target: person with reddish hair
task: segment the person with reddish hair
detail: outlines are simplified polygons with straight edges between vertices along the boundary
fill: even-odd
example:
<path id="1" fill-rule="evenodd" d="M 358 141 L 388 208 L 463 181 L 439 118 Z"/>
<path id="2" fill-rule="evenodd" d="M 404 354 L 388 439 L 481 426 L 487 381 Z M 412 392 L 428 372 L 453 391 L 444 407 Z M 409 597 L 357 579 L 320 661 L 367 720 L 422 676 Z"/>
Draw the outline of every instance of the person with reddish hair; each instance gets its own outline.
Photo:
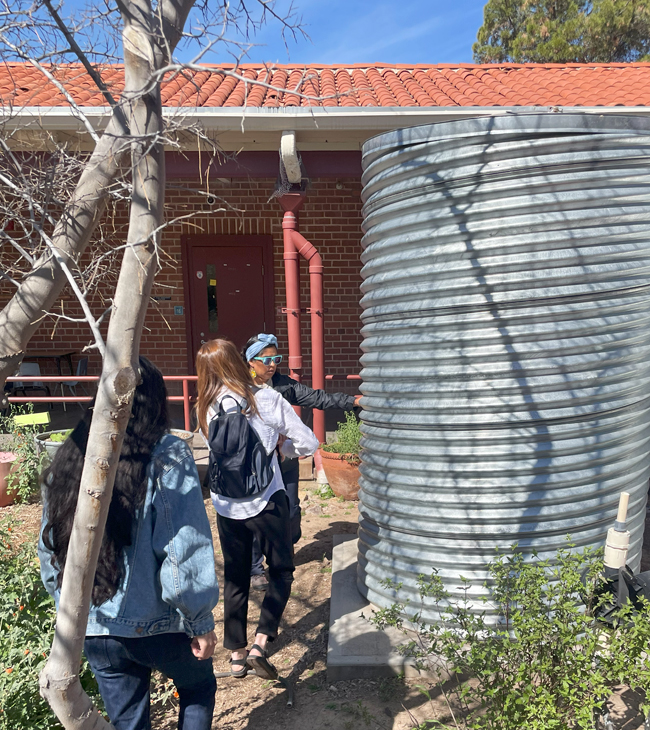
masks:
<path id="1" fill-rule="evenodd" d="M 262 388 L 272 388 L 281 394 L 291 405 L 324 410 L 329 409 L 340 409 L 347 412 L 359 406 L 361 395 L 354 396 L 343 393 L 331 393 L 310 387 L 278 371 L 278 367 L 282 361 L 282 356 L 278 354 L 278 341 L 275 335 L 260 333 L 250 338 L 244 346 L 242 356 L 256 385 Z M 299 463 L 297 459 L 285 458 L 280 465 L 285 488 L 289 500 L 292 540 L 294 546 L 302 536 L 301 525 L 301 510 L 299 494 Z M 266 590 L 268 582 L 264 574 L 263 565 L 264 558 L 258 543 L 253 541 L 253 562 L 251 570 L 251 584 L 254 589 Z"/>
<path id="2" fill-rule="evenodd" d="M 277 637 L 279 623 L 290 595 L 294 569 L 289 503 L 282 479 L 277 453 L 290 458 L 313 454 L 319 445 L 314 433 L 305 426 L 287 401 L 273 389 L 256 387 L 249 373 L 248 368 L 234 344 L 227 339 L 216 339 L 204 343 L 197 355 L 198 394 L 196 411 L 199 427 L 210 445 L 218 423 L 211 427 L 213 420 L 225 418 L 228 413 L 244 415 L 263 447 L 270 462 L 269 480 L 255 493 L 240 497 L 229 496 L 210 478 L 210 485 L 224 561 L 224 647 L 231 651 L 231 675 L 243 678 L 249 669 L 255 669 L 258 676 L 268 679 L 277 679 L 277 671 L 267 658 L 267 644 Z M 248 651 L 247 619 L 253 538 L 259 540 L 269 567 L 269 586 L 264 598 L 254 642 Z M 216 453 L 212 445 L 213 458 Z"/>

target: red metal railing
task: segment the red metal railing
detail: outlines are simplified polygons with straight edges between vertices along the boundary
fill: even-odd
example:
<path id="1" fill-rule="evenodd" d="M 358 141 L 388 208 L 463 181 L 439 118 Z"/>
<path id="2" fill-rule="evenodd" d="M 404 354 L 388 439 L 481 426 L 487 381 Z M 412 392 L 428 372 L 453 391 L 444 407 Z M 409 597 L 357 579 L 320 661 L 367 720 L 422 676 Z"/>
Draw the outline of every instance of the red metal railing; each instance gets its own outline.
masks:
<path id="1" fill-rule="evenodd" d="M 190 430 L 191 405 L 194 398 L 190 394 L 189 382 L 197 382 L 197 375 L 179 375 L 177 376 L 162 376 L 166 382 L 182 382 L 182 396 L 167 396 L 170 402 L 183 402 L 185 430 Z M 40 383 L 50 383 L 59 384 L 68 382 L 81 383 L 99 382 L 99 376 L 51 376 L 47 375 L 29 376 L 18 375 L 7 378 L 7 382 Z M 92 401 L 93 396 L 75 396 L 23 397 L 9 396 L 8 400 L 12 403 L 80 403 Z M 326 380 L 342 379 L 358 381 L 362 379 L 360 375 L 326 375 Z"/>
<path id="2" fill-rule="evenodd" d="M 40 383 L 52 383 L 59 384 L 68 382 L 81 383 L 99 382 L 99 376 L 51 376 L 47 375 L 29 376 L 18 375 L 7 378 L 7 382 Z M 177 382 L 182 381 L 183 396 L 168 396 L 169 402 L 183 402 L 184 412 L 184 424 L 186 430 L 190 430 L 190 421 L 192 397 L 190 395 L 189 383 L 197 381 L 197 376 L 191 375 L 181 376 L 163 376 L 166 382 Z M 80 403 L 92 401 L 93 396 L 67 396 L 23 397 L 9 396 L 8 400 L 12 403 Z"/>

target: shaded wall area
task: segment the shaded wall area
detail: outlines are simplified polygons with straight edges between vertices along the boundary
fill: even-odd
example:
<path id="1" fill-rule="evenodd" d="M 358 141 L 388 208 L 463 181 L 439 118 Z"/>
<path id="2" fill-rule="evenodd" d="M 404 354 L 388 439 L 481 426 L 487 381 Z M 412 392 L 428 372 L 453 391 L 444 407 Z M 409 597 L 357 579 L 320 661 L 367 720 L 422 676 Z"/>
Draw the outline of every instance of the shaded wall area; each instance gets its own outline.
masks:
<path id="1" fill-rule="evenodd" d="M 166 209 L 169 222 L 188 213 L 197 213 L 191 218 L 170 223 L 163 233 L 161 267 L 154 284 L 152 301 L 146 320 L 141 351 L 167 375 L 186 374 L 188 350 L 185 314 L 175 314 L 174 307 L 184 307 L 181 236 L 195 234 L 234 235 L 270 235 L 273 240 L 274 279 L 276 333 L 281 343 L 280 351 L 286 355 L 286 315 L 281 312 L 285 303 L 281 207 L 273 200 L 269 200 L 276 182 L 275 178 L 212 178 L 207 182 L 189 177 L 169 179 L 166 191 Z M 357 177 L 329 178 L 312 179 L 300 217 L 300 230 L 320 251 L 324 261 L 326 364 L 326 373 L 339 376 L 359 373 L 360 341 L 359 301 L 361 238 L 360 181 Z M 88 325 L 47 317 L 29 345 L 31 351 L 72 349 L 77 353 L 72 359 L 76 362 L 85 346 L 91 342 Z M 119 255 L 110 270 L 98 277 L 91 303 L 94 314 L 100 314 L 108 304 L 117 276 Z M 125 240 L 128 222 L 127 209 L 115 207 L 108 211 L 102 223 L 106 236 L 118 245 Z M 309 383 L 310 373 L 309 314 L 302 314 L 304 377 Z M 71 317 L 81 317 L 81 311 L 71 292 L 66 289 L 55 310 Z M 303 308 L 309 307 L 309 282 L 307 264 L 301 263 L 301 295 Z M 357 386 L 342 379 L 328 383 L 328 389 L 357 392 Z M 0 307 L 14 292 L 10 284 L 0 281 Z M 101 358 L 92 351 L 89 355 L 89 374 L 98 374 Z M 42 372 L 55 374 L 53 361 L 41 361 Z M 217 197 L 214 206 L 206 202 L 206 191 Z"/>

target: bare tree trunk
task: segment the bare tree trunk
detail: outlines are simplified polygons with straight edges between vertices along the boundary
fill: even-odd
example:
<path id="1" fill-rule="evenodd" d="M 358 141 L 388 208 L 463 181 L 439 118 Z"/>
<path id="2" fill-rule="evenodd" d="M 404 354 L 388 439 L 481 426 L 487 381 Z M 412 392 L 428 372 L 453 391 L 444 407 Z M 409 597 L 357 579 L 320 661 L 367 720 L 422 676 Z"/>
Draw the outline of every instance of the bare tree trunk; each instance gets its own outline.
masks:
<path id="1" fill-rule="evenodd" d="M 165 172 L 162 139 L 163 123 L 159 84 L 150 93 L 142 94 L 161 55 L 154 44 L 154 30 L 147 23 L 153 16 L 147 2 L 138 1 L 121 8 L 124 20 L 125 78 L 125 95 L 129 102 L 129 124 L 133 137 L 133 188 L 128 239 L 115 296 L 108 334 L 105 359 L 90 431 L 76 514 L 68 550 L 61 592 L 55 637 L 50 657 L 41 675 L 41 691 L 67 730 L 97 730 L 109 727 L 93 707 L 79 682 L 79 669 L 96 566 L 124 434 L 130 413 L 133 394 L 138 378 L 137 372 L 140 337 L 158 260 L 156 239 L 162 219 Z"/>
<path id="2" fill-rule="evenodd" d="M 125 126 L 123 109 L 115 111 L 78 182 L 72 198 L 64 211 L 52 237 L 53 243 L 63 254 L 77 260 L 83 253 L 105 209 L 109 189 L 119 173 L 122 160 L 127 149 L 129 131 Z M 25 278 L 12 298 L 0 313 L 0 406 L 6 405 L 3 389 L 6 378 L 13 375 L 22 360 L 28 343 L 66 284 L 66 276 L 48 251 L 37 261 L 29 275 Z M 158 68 L 171 61 L 171 56 L 182 36 L 182 30 L 195 0 L 161 0 L 160 26 L 152 28 L 151 47 L 157 46 Z M 149 7 L 149 18 L 155 18 Z"/>
<path id="3" fill-rule="evenodd" d="M 73 195 L 54 231 L 53 243 L 65 256 L 76 260 L 83 253 L 105 209 L 109 188 L 119 173 L 121 160 L 128 149 L 128 132 L 119 121 L 121 114 L 114 114 L 79 180 Z M 9 302 L 0 313 L 0 400 L 5 379 L 13 374 L 22 360 L 29 341 L 40 324 L 45 313 L 51 309 L 67 281 L 62 270 L 49 251 L 41 256 Z"/>

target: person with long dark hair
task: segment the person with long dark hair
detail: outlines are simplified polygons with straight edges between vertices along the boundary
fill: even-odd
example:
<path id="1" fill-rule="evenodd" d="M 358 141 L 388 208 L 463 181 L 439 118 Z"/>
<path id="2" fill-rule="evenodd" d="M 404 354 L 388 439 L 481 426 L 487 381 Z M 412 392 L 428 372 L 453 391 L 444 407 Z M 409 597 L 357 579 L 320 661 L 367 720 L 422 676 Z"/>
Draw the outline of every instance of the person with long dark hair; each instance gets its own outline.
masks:
<path id="1" fill-rule="evenodd" d="M 224 339 L 214 339 L 203 344 L 197 355 L 198 395 L 196 409 L 199 426 L 203 434 L 210 439 L 210 423 L 216 418 L 221 419 L 226 413 L 241 410 L 270 459 L 271 475 L 267 485 L 248 496 L 234 498 L 214 491 L 211 497 L 217 513 L 217 522 L 224 562 L 224 647 L 231 651 L 232 676 L 243 677 L 251 667 L 263 678 L 275 679 L 278 673 L 266 656 L 267 643 L 276 638 L 281 617 L 290 595 L 294 569 L 288 501 L 282 480 L 276 452 L 278 444 L 283 455 L 293 457 L 312 454 L 318 446 L 317 438 L 301 421 L 287 402 L 275 390 L 258 388 L 251 378 L 247 367 L 233 343 Z M 254 642 L 248 652 L 247 621 L 253 537 L 259 540 L 269 565 L 269 587 L 264 598 Z"/>
<path id="2" fill-rule="evenodd" d="M 249 338 L 242 351 L 242 357 L 249 367 L 250 374 L 257 386 L 262 388 L 269 387 L 275 390 L 292 405 L 311 408 L 351 410 L 358 406 L 361 395 L 354 396 L 342 393 L 329 393 L 323 390 L 314 389 L 280 372 L 278 367 L 282 361 L 282 356 L 278 354 L 278 342 L 275 335 L 262 333 Z M 301 511 L 299 495 L 299 459 L 285 458 L 280 465 L 282 477 L 289 501 L 292 538 L 294 546 L 301 538 Z M 251 585 L 258 590 L 265 590 L 268 585 L 263 569 L 264 557 L 257 541 L 254 541 L 251 574 Z"/>
<path id="3" fill-rule="evenodd" d="M 161 373 L 143 356 L 140 360 L 141 383 L 137 386 L 119 462 L 95 577 L 84 648 L 115 730 L 150 730 L 150 682 L 152 669 L 158 669 L 174 681 L 179 695 L 179 730 L 209 730 L 212 724 L 216 684 L 211 659 L 216 643 L 212 611 L 219 597 L 211 533 L 192 452 L 182 440 L 168 433 L 167 394 Z M 43 583 L 58 604 L 92 416 L 92 406 L 58 451 L 49 468 L 44 472 L 42 485 L 44 508 L 39 551 Z"/>

